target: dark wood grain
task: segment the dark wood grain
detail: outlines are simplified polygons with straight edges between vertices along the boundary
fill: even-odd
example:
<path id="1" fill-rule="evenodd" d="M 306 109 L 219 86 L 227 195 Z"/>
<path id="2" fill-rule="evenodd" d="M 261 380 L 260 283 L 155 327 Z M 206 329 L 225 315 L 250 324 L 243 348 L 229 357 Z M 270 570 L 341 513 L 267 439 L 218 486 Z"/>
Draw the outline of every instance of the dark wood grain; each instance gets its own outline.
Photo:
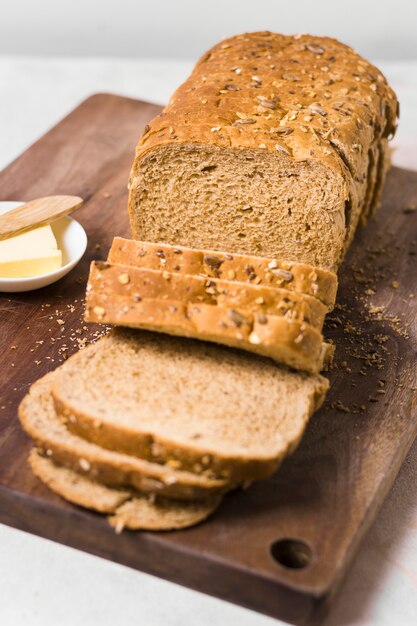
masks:
<path id="1" fill-rule="evenodd" d="M 159 110 L 158 106 L 109 95 L 92 96 L 0 174 L 0 194 L 2 200 L 25 200 L 51 194 L 72 194 L 85 197 L 85 205 L 76 215 L 88 232 L 89 248 L 81 264 L 59 283 L 36 292 L 0 296 L 1 351 L 0 356 L 0 522 L 58 541 L 300 625 L 319 621 L 340 584 L 359 543 L 371 523 L 417 433 L 416 404 L 417 216 L 417 173 L 394 168 L 389 175 L 381 211 L 357 237 L 340 276 L 339 306 L 328 320 L 327 333 L 338 345 L 335 369 L 330 373 L 331 389 L 325 406 L 312 420 L 300 447 L 273 478 L 228 496 L 216 514 L 204 524 L 185 531 L 158 534 L 125 532 L 117 537 L 102 517 L 75 507 L 58 498 L 32 476 L 25 461 L 30 444 L 16 419 L 16 408 L 28 385 L 78 348 L 77 339 L 90 339 L 98 328 L 85 329 L 81 321 L 82 303 L 88 265 L 92 258 L 104 258 L 114 235 L 128 235 L 126 184 L 137 138 L 144 124 Z M 311 547 L 312 559 L 306 567 L 295 569 L 278 564 L 271 555 L 271 544 L 282 538 L 301 540 Z"/>

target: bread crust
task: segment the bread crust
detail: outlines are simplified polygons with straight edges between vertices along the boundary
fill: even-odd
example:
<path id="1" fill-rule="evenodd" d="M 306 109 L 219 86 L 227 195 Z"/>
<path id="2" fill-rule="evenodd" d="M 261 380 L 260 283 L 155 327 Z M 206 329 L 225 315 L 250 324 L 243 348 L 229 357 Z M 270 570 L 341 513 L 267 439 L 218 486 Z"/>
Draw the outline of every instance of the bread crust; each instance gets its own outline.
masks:
<path id="1" fill-rule="evenodd" d="M 337 275 L 331 271 L 309 265 L 278 259 L 242 255 L 210 250 L 200 250 L 161 243 L 154 243 L 114 237 L 108 256 L 108 262 L 112 263 L 185 274 L 205 276 L 209 278 L 219 278 L 257 285 L 265 285 L 272 288 L 283 288 L 312 296 L 320 300 L 330 311 L 334 307 L 338 284 Z"/>
<path id="2" fill-rule="evenodd" d="M 220 503 L 222 497 L 216 496 L 197 502 L 170 500 L 158 497 L 145 496 L 133 491 L 120 490 L 102 485 L 83 476 L 44 457 L 33 449 L 29 456 L 29 463 L 34 474 L 52 490 L 57 494 L 76 505 L 102 513 L 110 513 L 108 520 L 118 533 L 124 529 L 162 531 L 186 528 L 201 522 L 214 512 Z"/>
<path id="3" fill-rule="evenodd" d="M 89 297 L 85 314 L 85 321 L 135 328 L 181 337 L 186 337 L 233 347 L 271 358 L 278 363 L 316 375 L 325 368 L 325 353 L 323 349 L 323 335 L 310 325 L 271 315 L 255 316 L 245 310 L 203 304 L 185 304 L 180 301 L 148 298 L 144 298 L 139 302 L 133 302 L 127 297 L 92 292 Z"/>
<path id="4" fill-rule="evenodd" d="M 176 91 L 162 113 L 148 124 L 138 144 L 130 180 L 129 210 L 134 238 L 140 238 L 138 192 L 141 183 L 139 174 L 145 158 L 168 146 L 208 146 L 217 150 L 233 151 L 250 150 L 254 157 L 268 153 L 277 159 L 277 173 L 285 161 L 321 165 L 339 185 L 341 205 L 331 217 L 339 234 L 333 250 L 326 251 L 318 264 L 334 269 L 340 265 L 358 224 L 374 211 L 378 203 L 384 176 L 380 175 L 375 183 L 375 192 L 367 204 L 369 154 L 377 148 L 382 155 L 386 152 L 386 140 L 395 133 L 398 108 L 397 99 L 382 73 L 349 47 L 331 38 L 306 35 L 288 36 L 265 31 L 239 35 L 222 41 L 206 53 L 196 65 L 190 77 Z"/>
<path id="5" fill-rule="evenodd" d="M 186 275 L 174 272 L 93 261 L 90 267 L 86 298 L 87 310 L 91 310 L 91 301 L 95 296 L 103 297 L 110 302 L 113 297 L 125 298 L 136 304 L 148 298 L 164 300 L 178 300 L 185 305 L 198 304 L 218 305 L 223 307 L 240 308 L 249 312 L 282 317 L 288 320 L 306 323 L 321 331 L 327 310 L 326 306 L 313 296 L 302 294 L 280 287 L 271 287 L 260 284 L 243 283 L 215 278 L 207 278 L 197 275 Z"/>

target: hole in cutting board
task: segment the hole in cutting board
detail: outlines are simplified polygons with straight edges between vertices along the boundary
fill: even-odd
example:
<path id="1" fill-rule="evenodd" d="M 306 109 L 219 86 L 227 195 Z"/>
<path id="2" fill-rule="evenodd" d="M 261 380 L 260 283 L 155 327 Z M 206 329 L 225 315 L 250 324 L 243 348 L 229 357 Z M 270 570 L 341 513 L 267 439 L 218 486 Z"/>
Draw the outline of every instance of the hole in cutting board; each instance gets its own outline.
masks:
<path id="1" fill-rule="evenodd" d="M 312 549 L 305 543 L 296 539 L 287 538 L 275 541 L 271 546 L 270 550 L 273 558 L 281 565 L 290 569 L 302 569 L 306 567 L 310 564 L 312 557 Z"/>

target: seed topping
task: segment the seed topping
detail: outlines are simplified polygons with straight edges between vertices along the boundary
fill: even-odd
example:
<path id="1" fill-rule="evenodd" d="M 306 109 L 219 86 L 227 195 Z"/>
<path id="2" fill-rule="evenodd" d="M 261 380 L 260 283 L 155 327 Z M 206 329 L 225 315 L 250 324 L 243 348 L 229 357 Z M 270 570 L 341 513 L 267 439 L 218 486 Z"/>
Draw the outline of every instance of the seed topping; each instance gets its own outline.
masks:
<path id="1" fill-rule="evenodd" d="M 123 285 L 125 285 L 129 283 L 130 281 L 130 277 L 128 273 L 123 273 L 118 276 L 118 282 Z"/>

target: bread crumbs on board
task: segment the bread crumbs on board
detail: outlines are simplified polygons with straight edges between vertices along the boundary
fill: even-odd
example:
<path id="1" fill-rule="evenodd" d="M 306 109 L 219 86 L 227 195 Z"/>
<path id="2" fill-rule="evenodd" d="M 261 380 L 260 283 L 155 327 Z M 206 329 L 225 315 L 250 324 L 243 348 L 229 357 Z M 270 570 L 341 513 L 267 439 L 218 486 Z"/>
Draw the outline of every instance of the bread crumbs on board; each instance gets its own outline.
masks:
<path id="1" fill-rule="evenodd" d="M 349 375 L 349 386 L 362 395 L 358 404 L 349 404 L 339 399 L 330 403 L 327 408 L 346 414 L 366 413 L 371 403 L 386 402 L 387 392 L 385 379 L 381 376 L 375 382 L 375 373 L 384 371 L 388 364 L 395 369 L 401 361 L 396 339 L 409 340 L 409 322 L 399 315 L 392 311 L 399 299 L 406 303 L 416 295 L 412 293 L 403 294 L 404 286 L 394 273 L 396 265 L 393 261 L 398 254 L 398 246 L 391 243 L 384 245 L 383 238 L 392 237 L 387 231 L 379 236 L 379 243 L 366 247 L 364 260 L 345 265 L 341 280 L 345 279 L 350 291 L 349 304 L 339 301 L 326 320 L 327 335 L 337 344 L 338 348 L 332 369 Z M 396 387 L 400 389 L 405 386 L 401 381 L 394 380 Z M 359 380 L 369 376 L 369 382 L 364 385 Z M 348 276 L 353 276 L 353 286 Z M 406 388 L 414 389 L 407 384 Z M 368 392 L 371 385 L 372 393 Z"/>
<path id="2" fill-rule="evenodd" d="M 51 321 L 51 327 L 41 331 L 50 335 L 42 337 L 37 336 L 36 319 L 33 326 L 25 326 L 32 338 L 29 343 L 24 342 L 12 344 L 9 349 L 15 352 L 17 357 L 20 349 L 33 354 L 33 365 L 37 368 L 43 364 L 47 364 L 47 369 L 53 369 L 76 351 L 81 350 L 89 344 L 94 342 L 109 331 L 109 326 L 101 326 L 97 329 L 95 325 L 87 325 L 83 323 L 84 303 L 83 299 L 75 299 L 74 301 L 57 308 L 51 313 L 52 305 L 48 303 L 40 304 L 41 319 L 45 319 L 44 313 L 48 312 L 47 319 Z M 16 362 L 11 362 L 10 367 L 16 368 Z M 21 391 L 21 387 L 15 387 L 14 391 Z M 5 409 L 6 405 L 1 405 L 0 409 Z M 74 320 L 74 313 L 78 313 Z"/>

